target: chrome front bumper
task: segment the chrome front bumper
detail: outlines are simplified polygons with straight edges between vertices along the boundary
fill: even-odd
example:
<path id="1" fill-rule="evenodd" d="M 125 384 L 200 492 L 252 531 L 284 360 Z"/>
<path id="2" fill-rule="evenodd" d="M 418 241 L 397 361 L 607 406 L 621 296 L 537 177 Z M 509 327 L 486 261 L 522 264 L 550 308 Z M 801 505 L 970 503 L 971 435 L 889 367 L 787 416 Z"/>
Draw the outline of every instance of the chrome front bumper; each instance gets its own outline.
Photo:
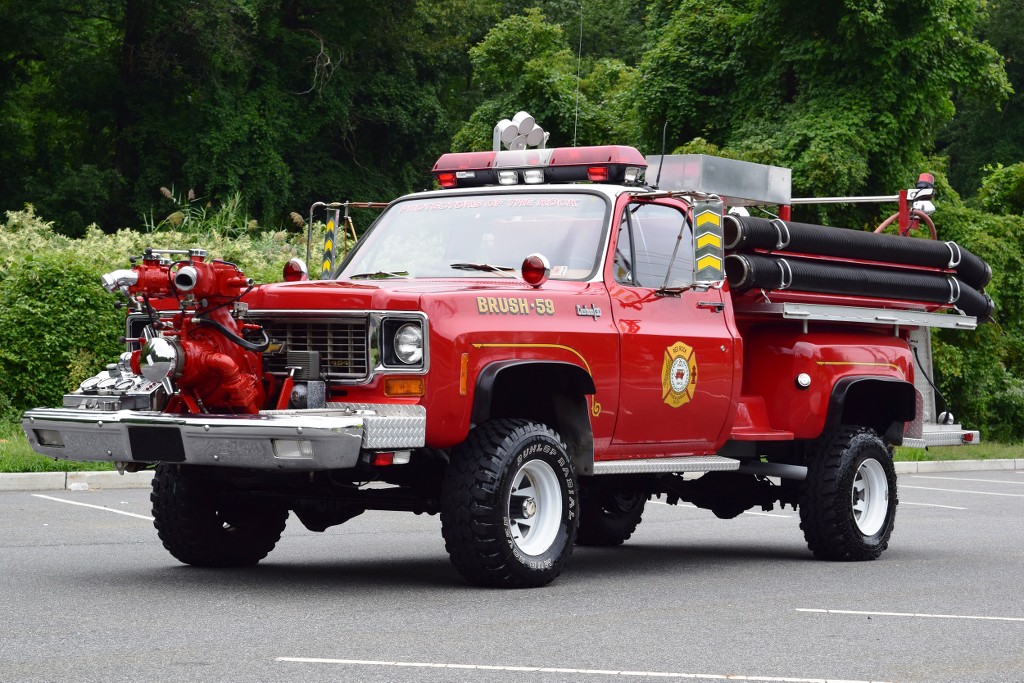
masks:
<path id="1" fill-rule="evenodd" d="M 329 403 L 325 409 L 265 411 L 255 415 L 181 415 L 140 411 L 110 411 L 40 408 L 24 412 L 22 425 L 33 450 L 53 458 L 83 461 L 136 462 L 169 462 L 262 469 L 313 470 L 354 468 L 364 450 L 407 450 L 425 445 L 426 412 L 422 406 L 395 404 L 351 404 Z"/>

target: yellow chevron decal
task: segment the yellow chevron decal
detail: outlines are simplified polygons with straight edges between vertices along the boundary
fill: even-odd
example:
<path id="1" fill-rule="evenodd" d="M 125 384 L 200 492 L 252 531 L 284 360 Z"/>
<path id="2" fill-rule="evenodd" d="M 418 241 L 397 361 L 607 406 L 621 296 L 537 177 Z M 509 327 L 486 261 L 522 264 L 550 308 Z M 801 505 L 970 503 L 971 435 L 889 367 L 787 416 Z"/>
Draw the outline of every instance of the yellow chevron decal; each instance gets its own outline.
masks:
<path id="1" fill-rule="evenodd" d="M 722 266 L 722 260 L 716 256 L 708 254 L 699 258 L 697 261 L 697 270 L 703 270 L 707 268 L 712 268 L 716 270 L 721 270 Z"/>
<path id="2" fill-rule="evenodd" d="M 721 217 L 717 212 L 710 210 L 706 210 L 697 215 L 696 220 L 696 225 L 699 227 L 707 223 L 717 226 L 721 226 Z"/>
<path id="3" fill-rule="evenodd" d="M 699 235 L 696 242 L 697 250 L 709 246 L 718 248 L 722 248 L 722 238 L 716 234 L 708 232 L 710 233 L 706 233 Z"/>

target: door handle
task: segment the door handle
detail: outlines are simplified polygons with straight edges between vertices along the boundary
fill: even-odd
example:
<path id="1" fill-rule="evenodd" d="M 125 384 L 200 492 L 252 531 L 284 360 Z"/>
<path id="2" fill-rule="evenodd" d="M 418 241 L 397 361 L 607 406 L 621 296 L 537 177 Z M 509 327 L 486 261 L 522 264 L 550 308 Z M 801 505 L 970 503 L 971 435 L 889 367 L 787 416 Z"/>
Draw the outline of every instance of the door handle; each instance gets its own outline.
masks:
<path id="1" fill-rule="evenodd" d="M 697 304 L 697 308 L 712 310 L 714 312 L 722 312 L 725 307 L 725 303 L 718 301 L 699 301 Z"/>

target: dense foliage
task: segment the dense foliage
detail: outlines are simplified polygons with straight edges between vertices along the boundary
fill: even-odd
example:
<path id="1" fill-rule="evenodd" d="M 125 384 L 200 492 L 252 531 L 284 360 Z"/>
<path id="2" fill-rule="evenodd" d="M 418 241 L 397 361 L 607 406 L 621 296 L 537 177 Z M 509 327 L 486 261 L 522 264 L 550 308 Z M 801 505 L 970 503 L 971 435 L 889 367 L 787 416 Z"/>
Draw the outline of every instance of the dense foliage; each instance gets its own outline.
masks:
<path id="1" fill-rule="evenodd" d="M 124 334 L 124 313 L 113 308 L 117 299 L 99 286 L 101 274 L 129 266 L 129 258 L 140 255 L 147 246 L 167 248 L 204 248 L 218 257 L 244 265 L 245 273 L 259 282 L 280 281 L 284 263 L 296 256 L 305 257 L 306 236 L 282 231 L 244 232 L 244 223 L 232 225 L 221 212 L 178 226 L 167 223 L 149 233 L 127 230 L 108 235 L 91 226 L 82 238 L 72 239 L 55 232 L 53 224 L 43 221 L 30 209 L 9 213 L 0 225 L 0 417 L 9 416 L 27 407 L 60 405 L 62 395 L 115 359 L 124 349 L 117 339 Z M 320 244 L 322 232 L 314 230 L 314 239 Z"/>
<path id="2" fill-rule="evenodd" d="M 705 152 L 792 167 L 796 195 L 887 194 L 911 185 L 921 170 L 940 171 L 939 237 L 958 240 L 991 262 L 997 275 L 990 292 L 998 305 L 998 323 L 971 334 L 941 334 L 936 349 L 939 384 L 956 416 L 998 438 L 1024 439 L 1024 66 L 1024 12 L 1020 0 L 718 0 L 535 0 L 528 4 L 497 0 L 403 0 L 384 6 L 350 0 L 97 0 L 0 2 L 0 212 L 10 211 L 0 225 L 0 410 L 53 402 L 98 360 L 118 331 L 95 278 L 148 246 L 201 246 L 243 265 L 257 280 L 274 280 L 289 255 L 304 255 L 304 236 L 293 216 L 318 200 L 382 200 L 431 185 L 429 168 L 442 150 L 490 148 L 494 122 L 525 108 L 551 133 L 551 144 L 633 143 L 649 154 L 663 149 Z M 834 206 L 810 218 L 852 227 L 871 228 L 884 210 Z M 78 307 L 79 315 L 63 322 L 54 310 Z"/>

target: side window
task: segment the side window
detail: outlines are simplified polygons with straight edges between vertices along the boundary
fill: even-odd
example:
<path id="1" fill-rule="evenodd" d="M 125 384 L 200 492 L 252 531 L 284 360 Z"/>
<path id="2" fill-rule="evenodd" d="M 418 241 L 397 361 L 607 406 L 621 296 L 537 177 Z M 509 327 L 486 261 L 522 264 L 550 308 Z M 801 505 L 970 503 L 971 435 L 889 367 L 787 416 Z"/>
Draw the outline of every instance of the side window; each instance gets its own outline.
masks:
<path id="1" fill-rule="evenodd" d="M 692 233 L 684 214 L 671 207 L 649 204 L 633 204 L 628 206 L 620 220 L 618 245 L 615 257 L 614 273 L 617 281 L 625 285 L 659 288 L 665 285 L 671 288 L 685 287 L 692 284 L 693 258 Z M 669 274 L 667 285 L 665 274 Z"/>

